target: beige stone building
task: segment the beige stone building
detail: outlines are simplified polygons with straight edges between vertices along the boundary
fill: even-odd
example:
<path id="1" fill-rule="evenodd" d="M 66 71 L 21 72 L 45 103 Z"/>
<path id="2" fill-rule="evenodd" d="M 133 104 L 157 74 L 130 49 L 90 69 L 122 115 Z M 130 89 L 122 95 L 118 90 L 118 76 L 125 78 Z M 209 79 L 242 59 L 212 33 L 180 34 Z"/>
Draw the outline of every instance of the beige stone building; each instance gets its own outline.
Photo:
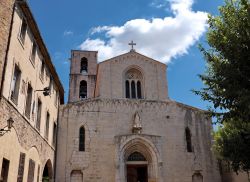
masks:
<path id="1" fill-rule="evenodd" d="M 134 50 L 105 61 L 101 63 L 97 62 L 98 53 L 94 51 L 81 51 L 75 50 L 71 52 L 71 60 L 69 94 L 69 103 L 65 105 L 63 96 L 64 91 L 41 36 L 37 25 L 25 0 L 0 0 L 0 7 L 0 165 L 0 182 L 34 182 L 47 181 L 70 182 L 220 182 L 222 177 L 222 182 L 247 182 L 247 176 L 242 173 L 238 176 L 225 168 L 220 176 L 217 162 L 211 151 L 211 133 L 212 129 L 211 120 L 206 117 L 205 111 L 173 101 L 168 96 L 168 88 L 166 76 L 167 66 L 153 59 L 140 54 Z M 8 128 L 7 121 L 14 121 L 13 126 Z"/>
<path id="2" fill-rule="evenodd" d="M 8 50 L 8 44 L 10 36 L 10 31 L 12 23 L 13 12 L 14 4 L 15 0 L 3 0 L 5 1 L 0 1 L 0 40 L 0 80 L 2 80 L 4 63 L 6 58 L 7 48 Z M 1 89 L 2 82 L 0 82 L 0 87 Z"/>
<path id="3" fill-rule="evenodd" d="M 173 101 L 168 96 L 168 89 L 166 77 L 167 66 L 153 59 L 140 54 L 132 49 L 131 51 L 97 64 L 97 52 L 91 51 L 82 51 L 72 50 L 71 57 L 69 103 L 60 107 L 59 117 L 56 177 L 56 182 L 165 182 L 221 182 L 218 165 L 211 151 L 211 135 L 212 129 L 211 120 L 206 117 L 205 111 Z"/>
<path id="4" fill-rule="evenodd" d="M 54 179 L 56 139 L 56 133 L 58 122 L 58 113 L 59 105 L 64 103 L 64 91 L 38 29 L 37 25 L 26 2 L 19 0 L 13 5 L 14 1 L 4 0 L 1 3 L 0 11 L 1 19 L 0 23 L 4 22 L 1 26 L 1 48 L 5 46 L 0 55 L 2 68 L 0 72 L 3 76 L 1 80 L 0 117 L 0 181 L 3 182 L 35 182 L 47 179 L 51 181 Z M 13 125 L 8 132 L 7 121 L 14 121 Z M 3 28 L 7 32 L 2 32 Z"/>

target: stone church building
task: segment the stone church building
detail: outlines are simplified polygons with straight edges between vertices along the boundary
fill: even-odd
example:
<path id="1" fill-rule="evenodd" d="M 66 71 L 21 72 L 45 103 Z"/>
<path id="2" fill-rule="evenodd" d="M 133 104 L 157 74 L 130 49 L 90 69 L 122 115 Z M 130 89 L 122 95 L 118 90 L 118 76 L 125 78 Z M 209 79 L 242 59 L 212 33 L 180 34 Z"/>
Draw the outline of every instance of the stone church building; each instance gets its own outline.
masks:
<path id="1" fill-rule="evenodd" d="M 64 105 L 64 89 L 39 30 L 38 26 L 26 0 L 0 0 L 0 182 L 134 182 L 248 182 L 247 177 L 242 173 L 238 176 L 229 169 L 220 169 L 220 176 L 218 164 L 211 150 L 212 142 L 212 128 L 211 119 L 206 117 L 205 111 L 171 100 L 168 95 L 167 72 L 167 65 L 136 52 L 133 48 L 128 52 L 100 63 L 96 62 L 99 54 L 95 51 L 86 51 L 72 50 L 71 55 L 70 80 L 68 104 Z"/>
<path id="2" fill-rule="evenodd" d="M 217 182 L 221 181 L 217 163 L 211 151 L 212 129 L 211 119 L 206 117 L 205 111 L 171 100 L 168 95 L 168 87 L 166 77 L 167 66 L 154 59 L 144 56 L 133 49 L 129 52 L 97 64 L 98 53 L 94 51 L 86 51 L 72 50 L 71 55 L 69 103 L 60 107 L 59 115 L 56 172 L 56 182 L 63 182 L 186 182 Z"/>

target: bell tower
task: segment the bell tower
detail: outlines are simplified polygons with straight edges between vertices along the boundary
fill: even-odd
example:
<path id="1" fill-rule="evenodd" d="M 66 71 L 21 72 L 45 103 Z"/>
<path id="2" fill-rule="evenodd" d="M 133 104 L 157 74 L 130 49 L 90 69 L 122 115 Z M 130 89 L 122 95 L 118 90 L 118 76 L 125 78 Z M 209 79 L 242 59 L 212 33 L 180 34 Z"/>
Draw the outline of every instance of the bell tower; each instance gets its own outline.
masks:
<path id="1" fill-rule="evenodd" d="M 72 50 L 71 53 L 70 63 L 71 62 L 70 68 L 69 93 L 68 103 L 69 102 L 74 102 L 82 100 L 89 98 L 92 98 L 94 95 L 94 91 L 96 83 L 97 61 L 97 56 L 98 52 L 96 51 L 90 51 Z"/>

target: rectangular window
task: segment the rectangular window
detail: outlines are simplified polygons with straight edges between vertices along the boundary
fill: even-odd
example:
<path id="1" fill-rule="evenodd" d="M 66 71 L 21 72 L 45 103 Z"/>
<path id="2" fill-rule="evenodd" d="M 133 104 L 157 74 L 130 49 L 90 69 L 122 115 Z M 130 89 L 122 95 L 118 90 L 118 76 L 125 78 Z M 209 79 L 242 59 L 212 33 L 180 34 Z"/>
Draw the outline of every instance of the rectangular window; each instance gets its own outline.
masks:
<path id="1" fill-rule="evenodd" d="M 39 99 L 38 98 L 37 112 L 36 124 L 36 128 L 40 131 L 41 116 L 42 104 L 41 100 Z"/>
<path id="2" fill-rule="evenodd" d="M 27 118 L 30 118 L 31 107 L 32 101 L 32 94 L 33 90 L 30 84 L 28 84 L 27 94 L 26 101 L 25 114 Z"/>
<path id="3" fill-rule="evenodd" d="M 39 182 L 40 174 L 40 165 L 38 165 L 37 174 L 37 182 Z"/>
<path id="4" fill-rule="evenodd" d="M 54 121 L 53 132 L 53 146 L 57 145 L 56 144 L 56 140 L 57 126 L 55 122 Z"/>
<path id="5" fill-rule="evenodd" d="M 46 82 L 50 77 L 49 71 L 46 67 L 45 72 Z M 50 80 L 49 79 L 49 81 L 50 81 Z"/>
<path id="6" fill-rule="evenodd" d="M 35 99 L 32 104 L 32 113 L 31 111 L 32 115 L 31 113 L 32 119 L 34 122 L 35 120 L 35 108 L 36 106 Z"/>
<path id="7" fill-rule="evenodd" d="M 45 64 L 43 59 L 41 63 L 40 77 L 43 81 L 44 80 L 45 68 Z"/>
<path id="8" fill-rule="evenodd" d="M 58 92 L 55 88 L 55 96 L 54 100 L 55 98 L 54 103 L 56 107 L 58 103 Z"/>
<path id="9" fill-rule="evenodd" d="M 36 53 L 37 49 L 37 46 L 35 42 L 34 41 L 32 47 L 31 56 L 30 57 L 33 62 L 35 62 Z"/>
<path id="10" fill-rule="evenodd" d="M 45 132 L 45 137 L 48 141 L 49 129 L 49 125 L 50 115 L 47 111 L 46 121 Z"/>
<path id="11" fill-rule="evenodd" d="M 4 158 L 3 159 L 2 163 L 1 176 L 1 182 L 8 182 L 8 178 L 9 166 L 10 161 Z"/>
<path id="12" fill-rule="evenodd" d="M 52 76 L 49 76 L 49 90 L 50 94 L 52 94 L 53 88 L 53 80 Z"/>
<path id="13" fill-rule="evenodd" d="M 23 44 L 24 44 L 27 30 L 27 24 L 24 18 L 22 21 L 22 23 L 20 33 L 20 39 L 22 43 Z"/>
<path id="14" fill-rule="evenodd" d="M 25 163 L 25 155 L 26 157 L 25 153 L 20 153 L 19 163 L 18 174 L 17 178 L 17 182 L 23 182 L 24 169 Z"/>
<path id="15" fill-rule="evenodd" d="M 18 102 L 19 91 L 21 76 L 21 72 L 18 66 L 16 64 L 15 66 L 14 73 L 11 85 L 11 99 L 16 105 Z"/>
<path id="16" fill-rule="evenodd" d="M 31 158 L 29 161 L 28 175 L 28 179 L 27 182 L 34 182 L 34 177 L 35 163 Z"/>

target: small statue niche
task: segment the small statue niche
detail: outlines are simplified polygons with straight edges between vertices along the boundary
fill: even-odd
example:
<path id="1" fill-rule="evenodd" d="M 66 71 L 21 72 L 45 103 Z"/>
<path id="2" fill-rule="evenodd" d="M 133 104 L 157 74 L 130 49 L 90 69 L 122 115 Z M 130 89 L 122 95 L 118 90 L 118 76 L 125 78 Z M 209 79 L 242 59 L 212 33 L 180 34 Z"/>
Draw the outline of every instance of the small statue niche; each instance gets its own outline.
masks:
<path id="1" fill-rule="evenodd" d="M 132 132 L 132 133 L 137 134 L 141 134 L 142 130 L 142 126 L 141 119 L 137 111 L 134 115 L 133 125 Z"/>

